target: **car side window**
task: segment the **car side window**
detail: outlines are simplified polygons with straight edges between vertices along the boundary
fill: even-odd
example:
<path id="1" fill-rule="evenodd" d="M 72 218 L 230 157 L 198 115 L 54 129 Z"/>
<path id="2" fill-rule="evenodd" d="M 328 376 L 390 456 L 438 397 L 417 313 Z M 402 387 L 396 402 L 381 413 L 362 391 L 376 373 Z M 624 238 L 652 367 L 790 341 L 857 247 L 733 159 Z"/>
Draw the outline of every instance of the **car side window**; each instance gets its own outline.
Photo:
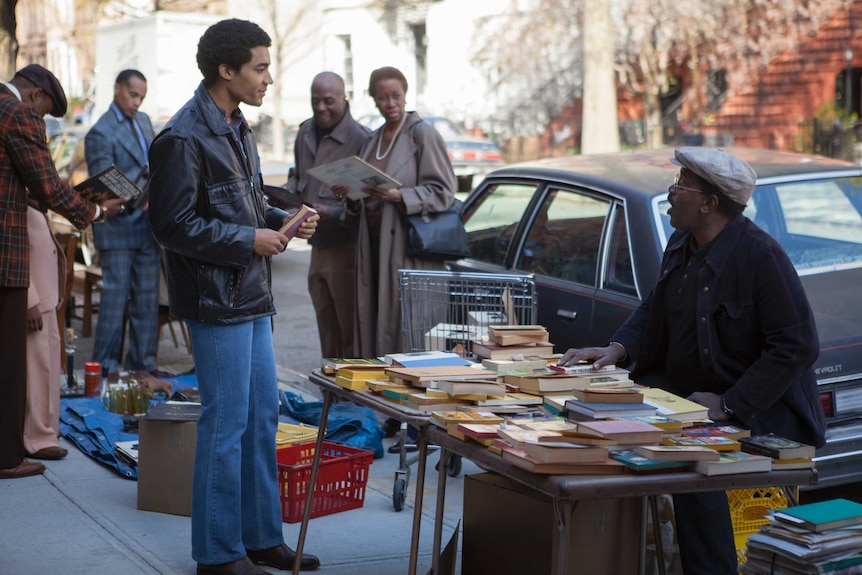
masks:
<path id="1" fill-rule="evenodd" d="M 559 279 L 595 286 L 601 239 L 609 209 L 609 202 L 576 192 L 564 190 L 551 190 L 530 225 L 517 267 L 526 271 Z"/>
<path id="2" fill-rule="evenodd" d="M 625 217 L 625 211 L 622 206 L 618 205 L 615 210 L 608 249 L 608 256 L 606 264 L 604 288 L 613 291 L 637 297 L 637 290 L 634 279 L 634 272 Z"/>
<path id="3" fill-rule="evenodd" d="M 506 256 L 518 226 L 536 190 L 536 185 L 524 184 L 502 183 L 492 185 L 482 191 L 477 203 L 471 205 L 465 219 L 465 227 L 469 238 L 471 258 L 501 266 L 506 265 Z"/>

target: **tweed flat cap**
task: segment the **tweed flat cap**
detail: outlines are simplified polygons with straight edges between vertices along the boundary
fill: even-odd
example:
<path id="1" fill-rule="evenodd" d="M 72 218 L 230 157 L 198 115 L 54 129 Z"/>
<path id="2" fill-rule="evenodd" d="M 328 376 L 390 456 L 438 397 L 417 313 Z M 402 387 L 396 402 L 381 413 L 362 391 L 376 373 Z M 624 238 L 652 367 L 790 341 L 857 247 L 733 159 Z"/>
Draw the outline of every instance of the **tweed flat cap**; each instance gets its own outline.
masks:
<path id="1" fill-rule="evenodd" d="M 681 147 L 674 150 L 674 157 L 670 161 L 693 172 L 714 186 L 722 193 L 738 204 L 746 205 L 755 188 L 757 175 L 749 164 L 735 156 L 720 149 L 697 147 Z"/>
<path id="2" fill-rule="evenodd" d="M 54 105 L 50 113 L 52 116 L 59 117 L 65 116 L 67 109 L 67 101 L 65 93 L 59 81 L 50 71 L 38 64 L 31 64 L 16 72 L 16 76 L 22 77 L 38 87 L 47 95 L 52 99 Z"/>

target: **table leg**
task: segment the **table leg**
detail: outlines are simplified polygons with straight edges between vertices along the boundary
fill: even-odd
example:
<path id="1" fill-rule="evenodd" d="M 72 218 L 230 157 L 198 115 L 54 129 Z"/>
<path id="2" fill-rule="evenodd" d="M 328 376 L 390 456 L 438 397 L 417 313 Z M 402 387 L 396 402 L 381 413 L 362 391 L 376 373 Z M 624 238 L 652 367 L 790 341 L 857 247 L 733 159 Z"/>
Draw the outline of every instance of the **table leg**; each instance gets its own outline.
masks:
<path id="1" fill-rule="evenodd" d="M 455 456 L 445 449 L 441 447 L 440 452 L 440 458 L 438 464 L 438 477 L 433 541 L 432 556 L 432 575 L 439 575 L 439 570 L 440 557 L 442 549 L 442 532 L 445 503 L 445 494 L 448 472 L 448 458 Z"/>
<path id="2" fill-rule="evenodd" d="M 556 518 L 559 535 L 557 554 L 556 568 L 555 572 L 559 575 L 565 575 L 570 571 L 568 570 L 571 533 L 571 526 L 574 512 L 578 502 L 570 500 L 554 498 L 553 503 L 553 507 Z"/>
<path id="3" fill-rule="evenodd" d="M 427 438 L 427 426 L 424 426 L 419 429 L 419 454 L 417 471 L 416 490 L 411 544 L 408 571 L 408 575 L 416 575 L 417 569 L 419 540 L 421 525 L 424 486 L 428 439 Z"/>
<path id="4" fill-rule="evenodd" d="M 326 422 L 328 418 L 328 412 L 331 405 L 333 394 L 328 391 L 323 391 L 324 398 L 321 415 L 315 450 L 312 462 L 311 472 L 307 488 L 305 503 L 298 542 L 295 549 L 297 560 L 294 561 L 293 571 L 293 575 L 299 575 L 301 562 L 300 560 L 303 551 L 312 504 L 323 447 L 323 441 L 325 434 Z"/>
<path id="5" fill-rule="evenodd" d="M 659 575 L 666 575 L 666 569 L 663 552 L 663 543 L 661 533 L 661 528 L 658 510 L 658 496 L 654 495 L 648 497 L 653 526 L 653 536 L 656 550 L 655 553 Z"/>

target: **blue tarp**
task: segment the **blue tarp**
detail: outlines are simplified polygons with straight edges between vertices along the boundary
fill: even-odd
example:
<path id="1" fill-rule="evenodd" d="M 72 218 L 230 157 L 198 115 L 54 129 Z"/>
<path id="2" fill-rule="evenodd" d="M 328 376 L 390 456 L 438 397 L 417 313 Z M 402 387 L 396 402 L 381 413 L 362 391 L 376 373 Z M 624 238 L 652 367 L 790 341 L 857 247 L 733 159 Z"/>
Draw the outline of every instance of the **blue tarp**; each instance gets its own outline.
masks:
<path id="1" fill-rule="evenodd" d="M 80 450 L 100 463 L 113 469 L 126 478 L 137 479 L 137 468 L 124 463 L 116 454 L 114 443 L 120 441 L 132 441 L 138 438 L 137 434 L 123 432 L 123 423 L 122 416 L 108 411 L 100 398 L 85 397 L 83 398 L 62 398 L 60 405 L 60 433 L 78 446 Z M 166 379 L 172 384 L 174 390 L 198 386 L 195 374 L 189 374 Z M 163 402 L 165 399 L 153 399 L 152 404 Z"/>
<path id="2" fill-rule="evenodd" d="M 373 451 L 375 459 L 383 457 L 384 453 L 382 443 L 384 433 L 378 424 L 376 415 L 372 409 L 345 402 L 331 404 L 326 425 L 326 439 L 335 442 L 350 446 Z M 281 413 L 298 423 L 303 423 L 319 427 L 323 406 L 322 402 L 306 402 L 298 395 L 284 390 L 281 394 Z"/>

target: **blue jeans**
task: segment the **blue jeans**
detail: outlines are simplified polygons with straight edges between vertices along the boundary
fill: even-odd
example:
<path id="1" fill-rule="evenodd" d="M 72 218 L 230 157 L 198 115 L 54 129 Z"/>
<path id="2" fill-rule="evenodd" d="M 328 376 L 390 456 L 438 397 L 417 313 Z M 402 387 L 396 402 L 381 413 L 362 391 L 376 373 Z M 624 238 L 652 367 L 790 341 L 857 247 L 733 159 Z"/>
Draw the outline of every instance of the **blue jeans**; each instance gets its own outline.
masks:
<path id="1" fill-rule="evenodd" d="M 198 423 L 192 495 L 192 558 L 200 564 L 218 564 L 234 561 L 246 556 L 246 549 L 259 550 L 283 544 L 282 524 L 277 472 L 275 441 L 278 421 L 279 403 L 270 316 L 236 324 L 220 325 L 187 321 L 192 341 L 195 367 L 202 403 L 202 414 Z"/>

